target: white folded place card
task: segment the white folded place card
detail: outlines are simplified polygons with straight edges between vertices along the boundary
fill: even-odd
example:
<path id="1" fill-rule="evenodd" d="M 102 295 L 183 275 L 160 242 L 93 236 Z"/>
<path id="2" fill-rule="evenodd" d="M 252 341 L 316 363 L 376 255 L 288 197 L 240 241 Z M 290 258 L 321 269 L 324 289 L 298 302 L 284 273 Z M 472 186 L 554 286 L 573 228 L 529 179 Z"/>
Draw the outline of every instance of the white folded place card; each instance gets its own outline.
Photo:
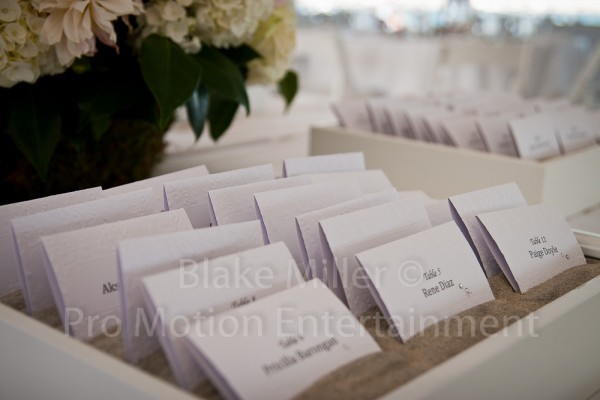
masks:
<path id="1" fill-rule="evenodd" d="M 363 193 L 375 193 L 381 191 L 390 189 L 394 187 L 382 170 L 364 170 L 366 171 L 342 172 L 309 174 L 304 176 L 308 177 L 312 183 L 326 182 L 333 180 L 350 178 L 356 180 L 360 188 Z"/>
<path id="2" fill-rule="evenodd" d="M 208 191 L 228 187 L 274 179 L 274 173 L 272 165 L 268 164 L 259 166 L 241 169 L 199 177 L 164 183 L 164 190 L 165 210 L 171 210 L 184 208 L 189 216 L 192 225 L 195 229 L 200 228 L 209 227 L 211 223 L 210 211 L 208 195 Z"/>
<path id="3" fill-rule="evenodd" d="M 579 244 L 569 225 L 554 206 L 548 204 L 529 206 L 477 215 L 485 239 L 501 268 L 514 290 L 523 293 L 562 272 L 573 267 L 585 264 L 586 260 Z"/>
<path id="4" fill-rule="evenodd" d="M 312 183 L 308 177 L 304 176 L 298 176 L 287 178 L 277 179 L 212 190 L 208 192 L 210 204 L 211 220 L 213 226 L 240 222 L 256 220 L 257 218 L 254 200 L 254 194 L 262 192 L 300 186 Z"/>
<path id="5" fill-rule="evenodd" d="M 453 220 L 452 214 L 449 205 L 448 200 L 446 199 L 427 204 L 425 204 L 425 209 L 428 215 L 430 222 L 432 226 L 437 226 Z"/>
<path id="6" fill-rule="evenodd" d="M 501 272 L 500 269 L 494 257 L 486 243 L 480 226 L 477 221 L 476 216 L 484 213 L 526 206 L 527 203 L 518 186 L 514 182 L 509 184 L 501 185 L 453 196 L 448 199 L 452 217 L 461 230 L 471 246 L 487 277 L 491 277 Z"/>
<path id="7" fill-rule="evenodd" d="M 303 281 L 299 270 L 285 244 L 277 243 L 205 261 L 197 266 L 186 266 L 180 269 L 171 270 L 144 278 L 142 282 L 147 312 L 159 325 L 159 329 L 156 333 L 178 383 L 186 389 L 192 389 L 206 378 L 202 369 L 191 356 L 184 344 L 183 336 L 194 322 L 231 309 L 247 307 L 247 304 L 277 292 L 296 285 Z M 246 353 L 245 360 L 252 359 Z"/>
<path id="8" fill-rule="evenodd" d="M 19 278 L 17 254 L 11 230 L 10 220 L 20 217 L 88 201 L 94 200 L 103 197 L 102 189 L 99 187 L 77 191 L 21 202 L 0 206 L 0 252 L 2 259 L 0 266 L 0 297 L 1 297 L 21 289 Z"/>
<path id="9" fill-rule="evenodd" d="M 314 280 L 307 283 L 273 295 L 240 309 L 219 315 L 209 320 L 196 323 L 186 337 L 186 343 L 193 356 L 202 366 L 222 396 L 227 399 L 292 399 L 320 378 L 346 364 L 368 355 L 380 351 L 379 346 L 362 326 L 320 280 Z M 220 330 L 210 328 L 222 326 Z M 240 333 L 231 334 L 234 330 Z"/>
<path id="10" fill-rule="evenodd" d="M 361 196 L 362 193 L 356 181 L 352 179 L 343 179 L 291 188 L 259 193 L 255 194 L 256 209 L 262 223 L 263 231 L 266 236 L 266 241 L 272 243 L 283 241 L 288 247 L 296 262 L 307 275 L 309 267 L 303 264 L 301 245 L 297 233 L 295 217 L 304 213 L 326 207 Z"/>
<path id="11" fill-rule="evenodd" d="M 431 132 L 425 122 L 425 116 L 434 113 L 439 113 L 442 109 L 437 106 L 420 106 L 422 107 L 407 108 L 405 114 L 414 138 L 422 141 L 433 142 L 436 140 Z"/>
<path id="12" fill-rule="evenodd" d="M 337 296 L 348 305 L 353 314 L 358 316 L 367 311 L 376 304 L 369 291 L 368 280 L 356 260 L 355 255 L 360 252 L 432 227 L 421 200 L 417 195 L 407 198 L 381 205 L 326 219 L 319 221 L 321 249 L 327 268 L 327 277 L 328 285 Z"/>
<path id="13" fill-rule="evenodd" d="M 439 111 L 430 113 L 424 116 L 423 120 L 426 127 L 429 131 L 435 142 L 444 144 L 449 145 L 454 145 L 453 141 L 449 137 L 447 133 L 442 125 L 442 121 L 448 118 L 456 116 L 456 114 L 444 109 L 440 109 Z"/>
<path id="14" fill-rule="evenodd" d="M 40 238 L 44 236 L 97 225 L 161 212 L 161 208 L 154 199 L 153 190 L 149 188 L 133 192 L 109 197 L 73 205 L 13 219 L 11 225 L 18 256 L 19 274 L 24 294 L 27 311 L 31 314 L 42 311 L 53 306 L 54 302 L 43 264 L 43 254 Z"/>
<path id="15" fill-rule="evenodd" d="M 386 111 L 386 104 L 393 100 L 389 99 L 371 99 L 367 100 L 366 104 L 372 127 L 374 132 L 384 133 L 392 136 L 394 131 L 388 118 Z"/>
<path id="16" fill-rule="evenodd" d="M 405 104 L 389 104 L 385 106 L 385 110 L 392 129 L 393 135 L 408 138 L 413 138 L 412 131 L 405 112 L 408 106 Z"/>
<path id="17" fill-rule="evenodd" d="M 216 227 L 158 235 L 120 241 L 117 247 L 119 292 L 121 316 L 123 323 L 123 333 L 125 358 L 131 362 L 135 362 L 157 350 L 159 346 L 157 338 L 140 329 L 140 324 L 152 320 L 144 311 L 144 302 L 141 282 L 144 277 L 161 272 L 186 266 L 191 267 L 204 260 L 255 248 L 263 245 L 262 229 L 259 220 Z"/>
<path id="18" fill-rule="evenodd" d="M 318 278 L 326 283 L 326 278 L 323 272 L 324 266 L 321 252 L 318 223 L 321 220 L 363 209 L 391 202 L 399 198 L 399 194 L 393 188 L 388 190 L 362 196 L 357 198 L 296 216 L 296 224 L 298 237 L 300 241 L 303 260 L 303 265 L 310 267 L 309 271 L 308 278 Z"/>
<path id="19" fill-rule="evenodd" d="M 351 129 L 356 129 L 366 131 L 371 131 L 373 128 L 371 124 L 366 104 L 364 100 L 344 100 L 332 104 L 332 109 L 337 119 L 340 126 Z"/>
<path id="20" fill-rule="evenodd" d="M 567 153 L 596 144 L 595 134 L 593 131 L 592 124 L 588 121 L 589 117 L 589 113 L 583 108 L 574 108 L 548 115 L 553 121 L 560 148 L 563 154 Z"/>
<path id="21" fill-rule="evenodd" d="M 518 152 L 509 128 L 509 120 L 518 118 L 518 115 L 514 113 L 509 114 L 504 113 L 499 115 L 485 116 L 481 116 L 477 118 L 477 125 L 488 150 L 491 153 L 504 155 L 514 157 L 518 157 Z"/>
<path id="22" fill-rule="evenodd" d="M 560 154 L 560 149 L 557 137 L 555 134 L 554 122 L 545 115 L 536 114 L 522 118 L 509 121 L 510 130 L 515 142 L 520 158 L 532 160 L 541 160 L 555 156 Z"/>
<path id="23" fill-rule="evenodd" d="M 469 245 L 454 222 L 450 222 L 357 254 L 356 258 L 368 276 L 369 287 L 379 307 L 400 340 L 404 342 L 429 326 L 471 308 L 495 299 L 490 287 Z"/>
<path id="24" fill-rule="evenodd" d="M 292 158 L 285 159 L 283 162 L 283 177 L 290 177 L 307 174 L 320 173 L 359 171 L 365 170 L 364 154 L 361 152 L 345 153 Z"/>
<path id="25" fill-rule="evenodd" d="M 475 117 L 471 116 L 453 116 L 453 117 L 442 120 L 441 124 L 444 130 L 447 134 L 454 145 L 458 147 L 480 151 L 487 151 L 485 143 L 475 122 Z"/>
<path id="26" fill-rule="evenodd" d="M 44 254 L 44 263 L 56 305 L 65 327 L 69 334 L 81 340 L 88 340 L 102 333 L 107 333 L 106 329 L 120 324 L 119 291 L 117 267 L 117 241 L 132 238 L 193 229 L 184 210 L 175 211 L 159 213 L 41 237 Z"/>
<path id="27" fill-rule="evenodd" d="M 163 184 L 169 182 L 190 178 L 208 175 L 209 173 L 208 169 L 203 165 L 193 167 L 171 173 L 153 177 L 123 185 L 110 188 L 104 190 L 106 195 L 115 195 L 148 188 L 152 188 L 158 205 L 164 209 Z"/>

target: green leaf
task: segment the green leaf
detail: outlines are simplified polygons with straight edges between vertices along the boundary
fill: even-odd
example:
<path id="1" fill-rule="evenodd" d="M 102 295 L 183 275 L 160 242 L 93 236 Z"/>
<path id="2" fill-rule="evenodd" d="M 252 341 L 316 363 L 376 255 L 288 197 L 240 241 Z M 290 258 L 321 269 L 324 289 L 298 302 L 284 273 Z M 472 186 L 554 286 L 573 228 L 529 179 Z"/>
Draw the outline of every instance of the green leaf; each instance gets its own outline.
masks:
<path id="1" fill-rule="evenodd" d="M 18 87 L 13 88 L 13 96 L 8 123 L 8 132 L 17 147 L 33 165 L 43 181 L 47 179 L 48 165 L 59 140 L 61 128 L 61 119 L 57 104 L 44 92 L 40 90 L 35 90 L 37 86 L 22 84 Z"/>
<path id="2" fill-rule="evenodd" d="M 244 79 L 241 72 L 235 63 L 221 52 L 208 46 L 204 46 L 201 51 L 196 57 L 202 67 L 203 75 L 203 83 L 207 85 L 212 92 L 217 93 L 223 97 L 243 105 L 248 115 L 250 112 L 250 107 Z"/>
<path id="3" fill-rule="evenodd" d="M 201 77 L 202 71 L 198 64 L 189 56 L 185 54 L 181 48 L 170 39 L 156 35 L 151 35 L 142 42 L 140 61 L 143 77 L 159 106 L 159 129 L 165 129 L 175 109 L 189 99 L 196 87 Z"/>
<path id="4" fill-rule="evenodd" d="M 292 103 L 298 91 L 299 83 L 298 74 L 294 71 L 288 70 L 286 74 L 278 83 L 278 90 L 284 99 L 286 104 L 286 111 L 288 110 Z"/>
<path id="5" fill-rule="evenodd" d="M 208 112 L 209 96 L 208 88 L 204 84 L 200 83 L 189 99 L 186 104 L 188 119 L 195 135 L 196 140 L 199 139 L 203 131 Z"/>
<path id="6" fill-rule="evenodd" d="M 210 130 L 210 135 L 216 142 L 228 128 L 231 124 L 239 106 L 238 103 L 230 99 L 223 97 L 220 93 L 211 92 L 208 112 L 208 118 Z"/>
<path id="7" fill-rule="evenodd" d="M 244 66 L 251 61 L 258 58 L 262 58 L 262 55 L 253 48 L 248 45 L 244 44 L 240 46 L 232 48 L 224 49 L 221 50 L 222 54 L 239 66 Z"/>
<path id="8" fill-rule="evenodd" d="M 101 115 L 97 117 L 92 119 L 91 119 L 89 124 L 93 137 L 96 142 L 100 141 L 102 137 L 109 129 L 111 124 L 111 120 L 110 115 Z"/>

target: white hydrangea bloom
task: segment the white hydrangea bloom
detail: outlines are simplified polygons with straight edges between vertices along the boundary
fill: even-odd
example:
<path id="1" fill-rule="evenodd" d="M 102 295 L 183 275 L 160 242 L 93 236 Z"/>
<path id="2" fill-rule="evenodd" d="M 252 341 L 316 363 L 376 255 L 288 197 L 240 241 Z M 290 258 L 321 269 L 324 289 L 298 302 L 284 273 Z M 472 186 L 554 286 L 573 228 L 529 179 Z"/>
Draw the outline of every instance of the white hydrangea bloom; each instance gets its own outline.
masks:
<path id="1" fill-rule="evenodd" d="M 41 75 L 54 74 L 63 72 L 64 68 L 58 62 L 53 48 L 47 44 L 40 41 L 40 36 L 44 19 L 32 5 L 30 1 L 6 0 L 0 0 L 0 86 L 8 88 L 20 82 L 34 83 Z"/>
<path id="2" fill-rule="evenodd" d="M 296 19 L 294 9 L 292 3 L 285 3 L 276 7 L 272 14 L 264 21 L 259 26 L 249 44 L 252 47 L 261 54 L 262 58 L 251 61 L 249 64 L 248 82 L 254 84 L 265 84 L 274 83 L 282 79 L 286 72 L 290 67 L 291 55 L 295 47 L 296 41 Z"/>
<path id="3" fill-rule="evenodd" d="M 202 41 L 216 47 L 227 48 L 227 47 L 238 46 L 249 41 L 252 37 L 260 22 L 269 16 L 273 8 L 273 0 L 195 0 L 195 14 L 198 33 Z"/>
<path id="4" fill-rule="evenodd" d="M 140 17 L 140 22 L 143 27 L 141 38 L 144 38 L 152 34 L 157 34 L 168 37 L 176 43 L 180 45 L 185 52 L 190 53 L 195 53 L 199 51 L 201 47 L 200 40 L 195 34 L 195 19 L 191 17 L 193 4 L 193 0 L 155 0 L 146 5 L 145 14 Z"/>

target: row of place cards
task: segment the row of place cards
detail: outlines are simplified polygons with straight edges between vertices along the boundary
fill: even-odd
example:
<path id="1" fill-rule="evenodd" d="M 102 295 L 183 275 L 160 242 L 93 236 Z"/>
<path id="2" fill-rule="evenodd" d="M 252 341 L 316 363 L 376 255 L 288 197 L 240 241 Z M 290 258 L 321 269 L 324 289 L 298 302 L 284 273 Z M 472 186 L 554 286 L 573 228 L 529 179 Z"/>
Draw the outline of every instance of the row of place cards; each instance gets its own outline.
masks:
<path id="1" fill-rule="evenodd" d="M 109 329 L 121 329 L 127 361 L 136 363 L 162 348 L 179 386 L 191 390 L 208 378 L 226 399 L 292 398 L 328 372 L 381 350 L 359 320 L 371 308 L 379 308 L 398 340 L 405 342 L 431 324 L 494 299 L 487 278 L 503 273 L 516 291 L 524 292 L 565 270 L 585 263 L 581 250 L 564 220 L 551 205 L 528 206 L 514 183 L 433 201 L 421 192 L 398 192 L 381 171 L 365 170 L 363 155 L 353 153 L 285 160 L 283 178 L 275 179 L 272 166 L 261 166 L 208 175 L 200 168 L 196 176 L 164 180 L 160 191 L 157 178 L 108 195 L 98 188 L 66 195 L 63 205 L 58 197 L 37 200 L 33 206 L 10 205 L 0 209 L 0 215 L 12 231 L 14 253 L 29 311 L 35 313 L 56 305 L 68 333 L 81 340 L 89 340 Z"/>

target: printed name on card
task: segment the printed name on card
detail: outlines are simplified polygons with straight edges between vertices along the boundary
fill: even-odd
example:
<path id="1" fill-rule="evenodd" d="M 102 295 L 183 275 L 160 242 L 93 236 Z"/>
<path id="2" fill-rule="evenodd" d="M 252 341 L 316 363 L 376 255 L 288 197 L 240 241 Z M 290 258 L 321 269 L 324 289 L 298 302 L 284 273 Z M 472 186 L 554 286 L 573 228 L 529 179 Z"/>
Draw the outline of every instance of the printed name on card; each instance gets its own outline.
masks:
<path id="1" fill-rule="evenodd" d="M 429 228 L 431 226 L 421 198 L 417 195 L 407 198 L 381 205 L 326 219 L 319 222 L 321 249 L 327 269 L 327 281 L 329 286 L 340 299 L 346 303 L 354 315 L 358 316 L 376 305 L 370 293 L 364 273 L 359 267 L 355 257 L 357 253 Z"/>
<path id="2" fill-rule="evenodd" d="M 55 195 L 37 199 L 0 206 L 0 253 L 2 256 L 2 262 L 0 266 L 0 297 L 4 296 L 17 291 L 21 289 L 19 277 L 19 267 L 17 257 L 17 252 L 12 234 L 10 222 L 13 219 L 54 209 L 98 199 L 103 197 L 102 189 L 99 187 Z"/>
<path id="3" fill-rule="evenodd" d="M 154 200 L 154 192 L 149 188 L 133 192 L 109 197 L 55 209 L 14 219 L 10 222 L 18 257 L 19 275 L 24 295 L 28 313 L 32 314 L 40 312 L 52 307 L 54 303 L 43 263 L 43 252 L 40 238 L 44 236 L 98 225 L 161 212 L 161 209 Z"/>
<path id="4" fill-rule="evenodd" d="M 491 289 L 468 243 L 454 222 L 450 222 L 438 226 L 357 254 L 356 258 L 368 277 L 368 286 L 377 304 L 400 341 L 406 341 L 431 325 L 471 308 L 494 299 Z"/>
<path id="5" fill-rule="evenodd" d="M 518 119 L 514 119 L 509 122 L 509 127 L 517 148 L 520 158 L 532 160 L 541 160 L 560 155 L 560 148 L 557 137 L 555 133 L 555 126 L 553 120 L 546 115 L 537 114 Z"/>
<path id="6" fill-rule="evenodd" d="M 285 242 L 292 254 L 296 262 L 306 274 L 309 267 L 303 264 L 302 253 L 297 233 L 295 218 L 298 215 L 359 197 L 362 193 L 357 182 L 352 179 L 345 179 L 313 184 L 298 187 L 265 192 L 255 194 L 256 209 L 262 223 L 263 230 L 269 243 L 280 241 Z"/>
<path id="7" fill-rule="evenodd" d="M 44 264 L 55 302 L 65 327 L 73 337 L 83 340 L 89 340 L 102 333 L 106 333 L 105 329 L 120 324 L 119 293 L 116 250 L 118 241 L 137 237 L 193 229 L 184 210 L 176 210 L 70 231 L 41 237 L 44 254 Z"/>
<path id="8" fill-rule="evenodd" d="M 485 273 L 488 278 L 500 273 L 500 269 L 494 257 L 486 243 L 480 226 L 477 221 L 476 216 L 483 213 L 526 206 L 527 203 L 518 186 L 514 183 L 501 185 L 453 196 L 448 199 L 451 213 L 455 221 L 465 236 L 471 246 Z"/>
<path id="9" fill-rule="evenodd" d="M 164 190 L 165 210 L 172 210 L 182 208 L 186 210 L 194 229 L 209 227 L 211 222 L 208 192 L 216 189 L 241 185 L 251 183 L 265 181 L 274 179 L 274 171 L 272 165 L 268 164 L 259 166 L 241 169 L 199 177 L 164 183 Z"/>
<path id="10" fill-rule="evenodd" d="M 288 188 L 300 186 L 312 183 L 308 176 L 298 176 L 287 178 L 277 179 L 212 190 L 208 192 L 210 204 L 211 220 L 213 226 L 248 221 L 257 220 L 254 198 L 254 194 L 262 192 Z"/>
<path id="11" fill-rule="evenodd" d="M 142 281 L 147 313 L 158 320 L 160 329 L 157 335 L 178 383 L 185 388 L 192 389 L 206 378 L 205 373 L 191 356 L 183 341 L 183 336 L 195 322 L 231 309 L 243 308 L 257 300 L 298 284 L 303 281 L 301 274 L 290 253 L 283 242 L 273 244 L 205 261 L 201 265 L 175 270 L 171 270 L 144 278 Z"/>
<path id="12" fill-rule="evenodd" d="M 235 399 L 260 400 L 269 398 L 292 399 L 323 376 L 357 359 L 380 351 L 379 346 L 357 320 L 320 280 L 316 279 L 309 282 L 270 296 L 245 307 L 225 313 L 207 321 L 197 322 L 185 339 L 188 349 L 205 371 L 222 396 L 229 400 Z M 243 330 L 243 334 L 235 334 L 237 329 Z M 225 327 L 215 331 L 212 327 Z M 205 334 L 214 330 L 215 334 Z"/>
<path id="13" fill-rule="evenodd" d="M 398 192 L 393 189 L 389 190 L 362 196 L 358 198 L 320 209 L 296 216 L 296 224 L 298 237 L 300 241 L 303 260 L 303 265 L 310 267 L 308 278 L 318 278 L 325 282 L 327 281 L 324 272 L 323 256 L 321 253 L 318 223 L 321 220 L 363 209 L 391 202 L 397 200 L 399 196 Z"/>
<path id="14" fill-rule="evenodd" d="M 306 157 L 288 158 L 283 161 L 283 177 L 290 177 L 307 174 L 322 173 L 343 172 L 360 171 L 365 170 L 365 165 L 364 154 L 361 152 L 346 153 L 312 156 Z"/>
<path id="15" fill-rule="evenodd" d="M 573 267 L 585 264 L 586 260 L 570 226 L 555 207 L 549 204 L 536 205 L 482 214 L 476 216 L 479 222 L 486 241 L 504 274 L 510 282 L 513 289 L 522 293 L 564 271 Z"/>
<path id="16" fill-rule="evenodd" d="M 121 316 L 123 320 L 123 335 L 125 356 L 128 361 L 135 362 L 157 350 L 160 345 L 156 337 L 138 329 L 140 321 L 145 319 L 150 324 L 153 320 L 145 313 L 141 282 L 144 277 L 165 271 L 186 266 L 190 267 L 206 260 L 258 247 L 264 245 L 260 221 L 246 222 L 196 230 L 179 232 L 120 241 L 117 246 L 118 266 L 118 278 Z"/>

